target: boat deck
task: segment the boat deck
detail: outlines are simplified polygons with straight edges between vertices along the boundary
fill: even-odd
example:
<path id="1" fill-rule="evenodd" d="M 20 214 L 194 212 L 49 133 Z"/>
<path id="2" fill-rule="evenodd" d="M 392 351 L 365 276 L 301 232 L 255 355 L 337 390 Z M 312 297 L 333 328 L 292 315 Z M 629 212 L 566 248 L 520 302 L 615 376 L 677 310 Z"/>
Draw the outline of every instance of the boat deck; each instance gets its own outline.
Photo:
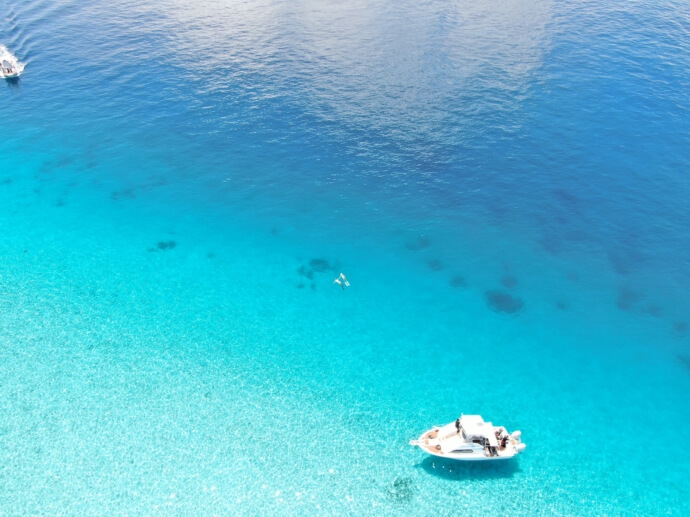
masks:
<path id="1" fill-rule="evenodd" d="M 458 454 L 448 453 L 444 453 L 441 447 L 438 443 L 432 443 L 438 439 L 439 429 L 434 429 L 424 434 L 418 444 L 422 449 L 429 453 L 439 457 L 458 458 Z M 496 448 L 497 455 L 489 456 L 485 454 L 481 455 L 481 456 L 475 453 L 468 453 L 464 456 L 467 460 L 480 457 L 483 459 L 500 459 L 513 457 L 515 454 L 507 447 L 499 447 Z M 517 442 L 511 438 L 510 441 L 510 445 L 516 446 Z"/>

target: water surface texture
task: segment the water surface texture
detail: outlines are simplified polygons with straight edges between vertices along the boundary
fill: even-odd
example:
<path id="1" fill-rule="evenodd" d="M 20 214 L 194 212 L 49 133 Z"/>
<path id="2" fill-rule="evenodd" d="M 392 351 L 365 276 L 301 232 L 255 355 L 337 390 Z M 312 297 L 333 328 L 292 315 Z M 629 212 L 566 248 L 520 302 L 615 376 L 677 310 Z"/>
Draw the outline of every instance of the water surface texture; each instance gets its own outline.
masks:
<path id="1" fill-rule="evenodd" d="M 0 41 L 28 65 L 20 81 L 0 83 L 0 363 L 0 514 L 14 515 L 688 515 L 690 396 L 690 12 L 687 2 L 391 1 L 0 0 Z M 513 462 L 460 466 L 434 459 L 407 445 L 426 428 L 453 420 L 463 411 L 521 431 L 528 450 Z M 352 286 L 344 291 L 332 281 L 342 271 Z"/>

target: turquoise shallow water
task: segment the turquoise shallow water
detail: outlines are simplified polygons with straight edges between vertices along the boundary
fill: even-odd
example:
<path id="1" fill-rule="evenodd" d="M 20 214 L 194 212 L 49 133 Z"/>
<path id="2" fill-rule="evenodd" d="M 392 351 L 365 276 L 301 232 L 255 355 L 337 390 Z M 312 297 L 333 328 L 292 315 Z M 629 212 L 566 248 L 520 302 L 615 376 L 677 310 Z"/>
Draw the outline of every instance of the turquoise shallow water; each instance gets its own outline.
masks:
<path id="1" fill-rule="evenodd" d="M 690 465 L 683 452 L 690 390 L 688 220 L 688 12 L 681 4 L 504 3 L 500 5 L 351 3 L 136 3 L 110 2 L 5 3 L 2 41 L 28 64 L 23 78 L 0 92 L 14 123 L 0 126 L 0 491 L 2 514 L 118 514 L 511 515 L 686 515 L 690 510 L 685 491 Z M 406 444 L 429 426 L 453 420 L 464 411 L 522 431 L 528 450 L 511 464 L 466 466 L 434 461 Z M 487 302 L 487 290 L 508 294 L 523 302 L 517 314 L 496 313 Z M 353 284 L 344 292 L 331 283 L 341 270 Z"/>

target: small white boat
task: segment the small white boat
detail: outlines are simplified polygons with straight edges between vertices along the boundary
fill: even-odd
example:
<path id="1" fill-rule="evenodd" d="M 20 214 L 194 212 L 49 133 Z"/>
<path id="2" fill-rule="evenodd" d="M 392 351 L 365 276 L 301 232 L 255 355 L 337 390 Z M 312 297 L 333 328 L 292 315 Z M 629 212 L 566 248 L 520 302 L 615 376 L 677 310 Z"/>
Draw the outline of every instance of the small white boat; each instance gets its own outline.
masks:
<path id="1" fill-rule="evenodd" d="M 15 56 L 4 46 L 0 45 L 0 77 L 7 79 L 11 79 L 18 78 L 24 70 L 24 64 L 19 62 Z"/>
<path id="2" fill-rule="evenodd" d="M 485 461 L 507 459 L 511 458 L 525 450 L 526 446 L 521 440 L 521 431 L 516 431 L 509 433 L 504 426 L 495 426 L 490 422 L 485 422 L 480 415 L 464 415 L 455 421 L 441 427 L 436 426 L 422 434 L 418 440 L 411 440 L 410 445 L 418 446 L 427 453 L 443 458 L 467 461 Z"/>

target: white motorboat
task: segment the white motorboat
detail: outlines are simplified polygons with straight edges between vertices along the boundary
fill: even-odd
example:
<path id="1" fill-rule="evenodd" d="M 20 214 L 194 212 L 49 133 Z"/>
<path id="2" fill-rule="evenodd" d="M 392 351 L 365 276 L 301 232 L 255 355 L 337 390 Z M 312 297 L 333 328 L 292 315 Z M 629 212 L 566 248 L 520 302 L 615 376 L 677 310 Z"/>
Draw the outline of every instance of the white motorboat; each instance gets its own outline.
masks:
<path id="1" fill-rule="evenodd" d="M 24 64 L 19 62 L 15 56 L 4 46 L 0 45 L 0 77 L 7 79 L 11 79 L 18 78 L 24 70 Z"/>
<path id="2" fill-rule="evenodd" d="M 485 422 L 480 415 L 464 415 L 455 421 L 441 427 L 436 426 L 422 434 L 418 440 L 411 440 L 410 445 L 418 446 L 427 453 L 447 459 L 470 461 L 482 461 L 508 459 L 513 457 L 525 450 L 526 446 L 521 440 L 521 431 L 516 431 L 509 433 L 504 426 L 495 426 L 490 422 Z"/>

